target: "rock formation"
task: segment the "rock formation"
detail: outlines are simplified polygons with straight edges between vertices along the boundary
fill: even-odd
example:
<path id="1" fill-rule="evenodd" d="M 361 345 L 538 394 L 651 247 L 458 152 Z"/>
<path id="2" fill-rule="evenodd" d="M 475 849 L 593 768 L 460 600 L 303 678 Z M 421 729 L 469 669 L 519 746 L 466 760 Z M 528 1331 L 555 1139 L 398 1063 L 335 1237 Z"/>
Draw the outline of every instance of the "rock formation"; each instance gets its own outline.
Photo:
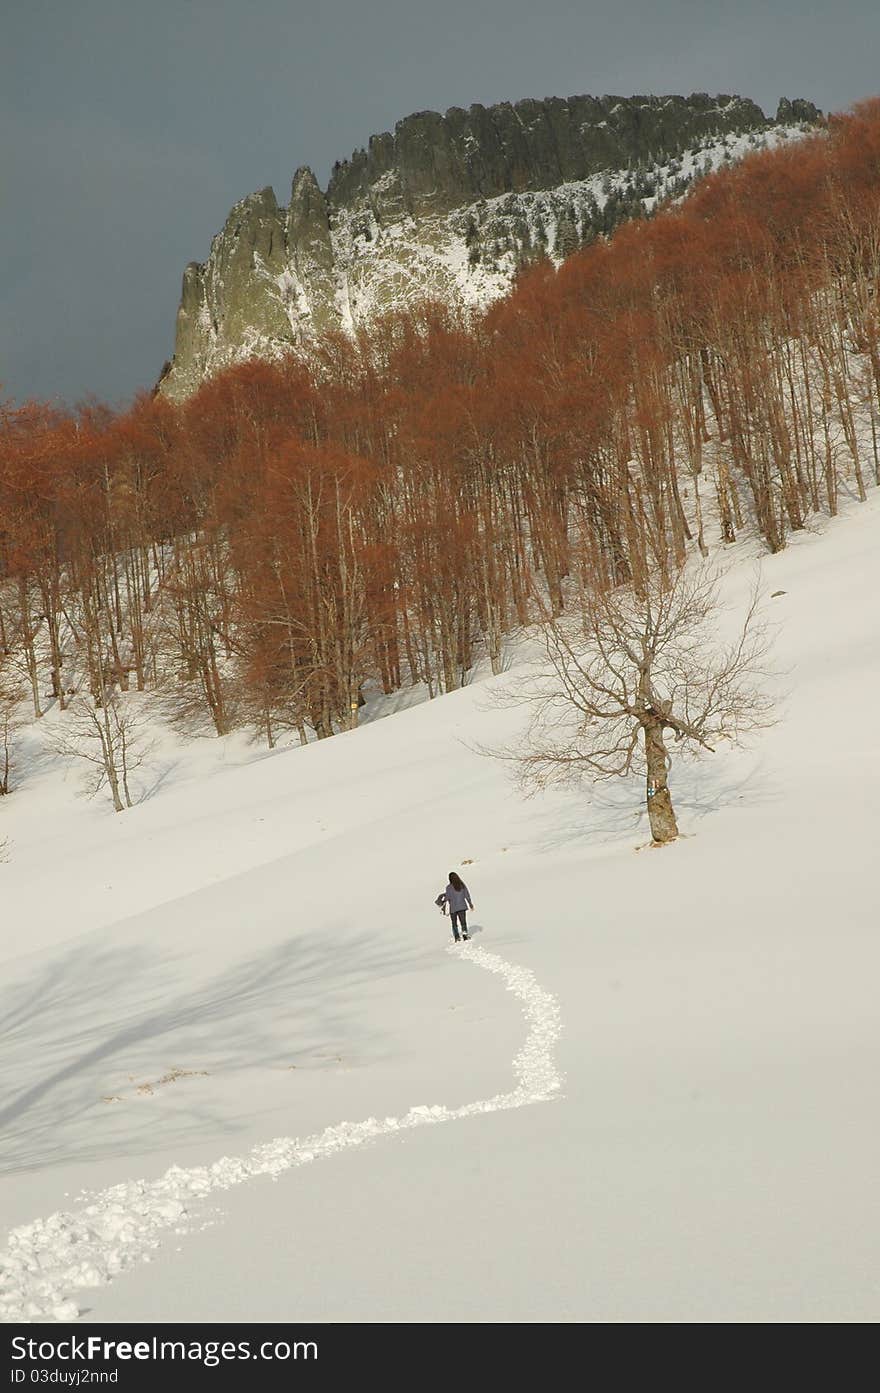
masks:
<path id="1" fill-rule="evenodd" d="M 351 331 L 377 314 L 429 298 L 447 298 L 466 306 L 481 306 L 508 289 L 519 265 L 538 255 L 562 256 L 629 216 L 650 212 L 660 199 L 680 195 L 696 177 L 758 145 L 776 142 L 817 124 L 822 116 L 809 101 L 782 99 L 773 121 L 747 98 L 698 94 L 688 97 L 591 97 L 555 98 L 412 114 L 334 168 L 325 194 L 309 168 L 296 171 L 287 208 L 279 206 L 271 187 L 249 196 L 234 206 L 205 263 L 185 268 L 173 359 L 158 388 L 174 400 L 187 396 L 213 371 L 248 356 L 275 357 L 332 329 Z"/>

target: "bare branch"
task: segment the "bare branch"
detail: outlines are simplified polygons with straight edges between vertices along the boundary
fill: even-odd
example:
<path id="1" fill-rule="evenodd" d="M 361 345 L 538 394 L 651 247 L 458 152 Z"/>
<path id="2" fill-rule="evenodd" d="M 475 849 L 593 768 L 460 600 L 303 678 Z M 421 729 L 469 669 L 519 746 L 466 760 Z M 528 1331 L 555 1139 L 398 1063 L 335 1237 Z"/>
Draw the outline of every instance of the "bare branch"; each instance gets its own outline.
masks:
<path id="1" fill-rule="evenodd" d="M 578 612 L 557 616 L 541 605 L 543 620 L 539 630 L 545 659 L 495 696 L 502 705 L 525 704 L 531 712 L 521 749 L 496 753 L 516 764 L 523 788 L 533 792 L 552 783 L 570 783 L 584 777 L 597 780 L 645 772 L 647 806 L 655 842 L 669 841 L 678 833 L 667 778 L 670 760 L 663 733 L 671 731 L 679 751 L 692 755 L 714 751 L 721 740 L 737 744 L 772 721 L 772 701 L 762 685 L 769 672 L 770 633 L 760 614 L 760 582 L 757 576 L 735 638 L 725 645 L 718 637 L 720 574 L 705 563 L 684 568 L 664 583 L 659 577 L 645 581 L 641 590 L 592 588 L 584 593 Z"/>

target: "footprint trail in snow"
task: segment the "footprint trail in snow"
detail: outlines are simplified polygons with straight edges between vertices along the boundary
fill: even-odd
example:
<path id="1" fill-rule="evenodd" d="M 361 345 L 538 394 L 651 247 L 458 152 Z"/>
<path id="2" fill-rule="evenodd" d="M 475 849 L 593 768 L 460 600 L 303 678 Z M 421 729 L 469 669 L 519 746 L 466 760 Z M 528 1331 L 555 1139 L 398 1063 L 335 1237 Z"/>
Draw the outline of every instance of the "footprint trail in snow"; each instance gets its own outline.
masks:
<path id="1" fill-rule="evenodd" d="M 515 965 L 473 943 L 449 951 L 502 978 L 506 989 L 519 999 L 529 1028 L 525 1044 L 512 1062 L 516 1083 L 510 1091 L 452 1109 L 440 1105 L 414 1105 L 404 1116 L 339 1123 L 304 1139 L 281 1137 L 259 1145 L 242 1157 L 223 1157 L 211 1165 L 188 1168 L 172 1166 L 156 1181 L 125 1181 L 88 1197 L 77 1209 L 59 1212 L 14 1229 L 0 1258 L 0 1321 L 74 1320 L 80 1313 L 71 1291 L 105 1284 L 124 1269 L 151 1258 L 164 1230 L 185 1231 L 190 1220 L 190 1206 L 209 1195 L 258 1176 L 274 1175 L 396 1132 L 549 1101 L 562 1087 L 553 1052 L 562 1026 L 557 998 L 539 986 L 531 970 Z"/>

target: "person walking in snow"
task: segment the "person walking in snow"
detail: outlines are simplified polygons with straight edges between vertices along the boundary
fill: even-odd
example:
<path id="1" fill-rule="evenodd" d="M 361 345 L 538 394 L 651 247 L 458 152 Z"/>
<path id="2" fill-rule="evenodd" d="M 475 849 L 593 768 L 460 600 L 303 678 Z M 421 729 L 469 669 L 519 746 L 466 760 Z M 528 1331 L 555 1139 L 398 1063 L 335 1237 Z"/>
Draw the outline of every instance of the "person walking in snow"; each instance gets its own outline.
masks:
<path id="1" fill-rule="evenodd" d="M 461 930 L 461 938 L 467 941 L 469 937 L 467 922 L 467 908 L 474 909 L 473 903 L 467 887 L 456 871 L 450 871 L 449 882 L 440 898 L 444 914 L 448 904 L 451 916 L 453 936 L 456 942 L 460 942 L 459 926 Z"/>

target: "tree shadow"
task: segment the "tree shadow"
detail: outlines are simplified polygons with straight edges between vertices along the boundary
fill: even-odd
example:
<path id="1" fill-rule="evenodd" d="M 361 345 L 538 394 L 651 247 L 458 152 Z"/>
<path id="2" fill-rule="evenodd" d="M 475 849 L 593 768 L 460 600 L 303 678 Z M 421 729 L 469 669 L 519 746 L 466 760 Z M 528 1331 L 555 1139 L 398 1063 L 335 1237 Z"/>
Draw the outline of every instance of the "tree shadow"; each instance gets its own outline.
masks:
<path id="1" fill-rule="evenodd" d="M 783 790 L 763 759 L 755 760 L 746 770 L 726 767 L 722 761 L 713 765 L 710 760 L 684 766 L 689 776 L 681 781 L 681 788 L 676 801 L 678 807 L 693 820 L 700 821 L 709 816 L 742 803 L 752 809 L 781 801 Z"/>
<path id="2" fill-rule="evenodd" d="M 43 729 L 34 720 L 30 719 L 14 728 L 12 738 L 12 758 L 10 774 L 10 794 L 49 773 L 66 766 L 62 758 L 43 737 Z"/>
<path id="3" fill-rule="evenodd" d="M 618 844 L 625 849 L 650 838 L 643 779 L 635 777 L 583 786 L 583 801 L 547 809 L 536 820 L 537 833 L 533 845 L 538 852 L 556 851 L 565 846 L 586 845 L 606 848 Z M 779 801 L 783 791 L 772 777 L 763 759 L 752 761 L 745 770 L 741 759 L 731 768 L 721 759 L 714 762 L 710 759 L 679 762 L 672 767 L 670 781 L 676 813 L 683 830 L 717 813 L 738 805 L 756 807 Z"/>
<path id="4" fill-rule="evenodd" d="M 627 783 L 585 785 L 573 800 L 567 798 L 563 809 L 558 806 L 542 810 L 535 820 L 535 834 L 532 846 L 537 852 L 548 853 L 573 845 L 610 846 L 638 833 L 645 812 L 639 801 L 640 791 L 634 780 Z"/>
<path id="5" fill-rule="evenodd" d="M 141 775 L 137 781 L 139 790 L 138 803 L 144 803 L 156 794 L 178 773 L 182 762 L 178 756 L 164 758 L 160 761 L 153 761 L 146 765 L 144 771 L 140 771 Z"/>
<path id="6" fill-rule="evenodd" d="M 188 1092 L 184 1113 L 177 1095 L 173 1110 L 164 1109 L 158 1129 L 155 1107 L 107 1105 L 102 1099 L 120 1073 L 183 1066 L 219 1075 L 256 1067 L 318 1069 L 338 1055 L 380 1057 L 391 1048 L 358 1009 L 358 991 L 366 980 L 413 969 L 417 955 L 382 945 L 370 932 L 291 939 L 219 973 L 210 981 L 188 989 L 174 963 L 145 947 L 77 946 L 48 964 L 42 963 L 5 993 L 1 1027 L 0 1098 L 0 1174 L 69 1161 L 91 1161 L 110 1155 L 130 1154 L 243 1130 L 255 1117 L 252 1109 L 238 1119 Z"/>

